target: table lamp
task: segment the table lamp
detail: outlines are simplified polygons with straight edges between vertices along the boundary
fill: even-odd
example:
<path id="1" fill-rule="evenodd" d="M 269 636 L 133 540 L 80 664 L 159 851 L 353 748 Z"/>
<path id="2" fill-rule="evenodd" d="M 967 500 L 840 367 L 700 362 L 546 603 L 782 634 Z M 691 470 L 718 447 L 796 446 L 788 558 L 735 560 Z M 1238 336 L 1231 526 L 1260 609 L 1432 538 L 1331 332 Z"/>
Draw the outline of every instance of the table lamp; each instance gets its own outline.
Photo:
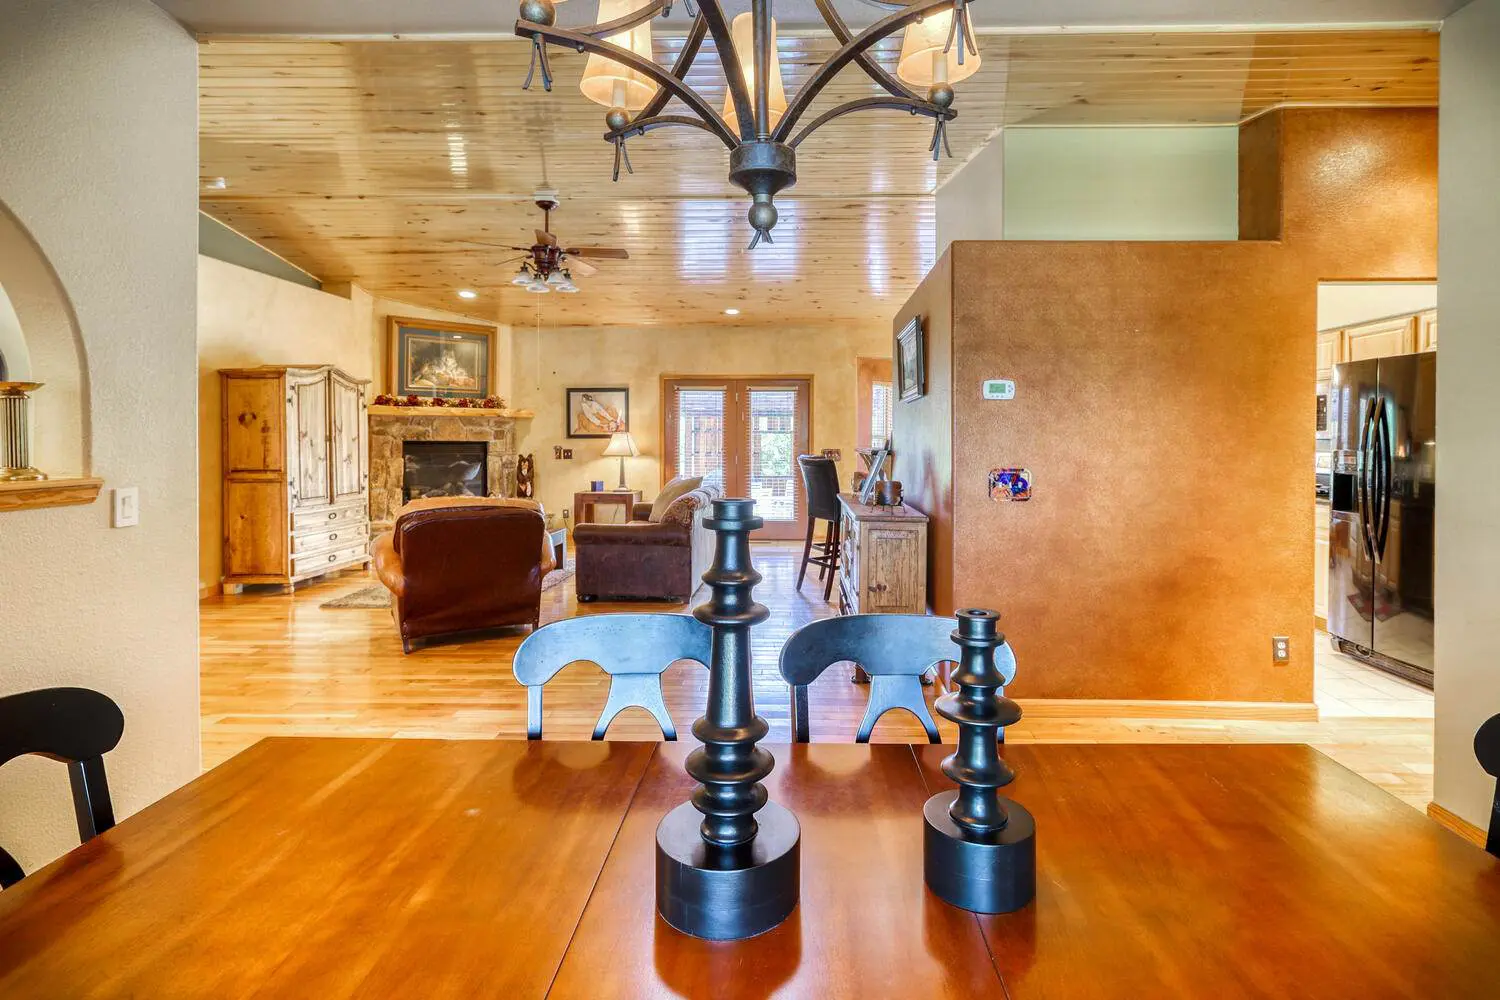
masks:
<path id="1" fill-rule="evenodd" d="M 626 431 L 617 431 L 612 434 L 610 441 L 603 453 L 604 457 L 619 457 L 619 484 L 617 489 L 621 491 L 627 490 L 625 474 L 625 457 L 638 457 L 640 453 L 630 433 Z"/>

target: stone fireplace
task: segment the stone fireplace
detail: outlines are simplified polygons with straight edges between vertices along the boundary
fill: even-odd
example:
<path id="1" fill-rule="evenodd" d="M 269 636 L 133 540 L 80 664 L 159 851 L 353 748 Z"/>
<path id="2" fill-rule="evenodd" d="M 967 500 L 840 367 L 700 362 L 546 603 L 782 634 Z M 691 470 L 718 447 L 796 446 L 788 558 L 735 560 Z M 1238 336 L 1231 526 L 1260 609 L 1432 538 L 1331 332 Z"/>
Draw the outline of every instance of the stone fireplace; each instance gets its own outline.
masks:
<path id="1" fill-rule="evenodd" d="M 514 496 L 516 483 L 516 418 L 478 409 L 452 410 L 382 407 L 369 407 L 370 516 L 372 533 L 390 529 L 406 488 L 408 460 L 405 442 L 430 442 L 455 446 L 444 460 L 450 464 L 462 460 L 463 444 L 483 444 L 483 489 L 465 489 L 466 493 L 505 497 Z M 465 461 L 472 463 L 479 457 L 477 452 Z"/>

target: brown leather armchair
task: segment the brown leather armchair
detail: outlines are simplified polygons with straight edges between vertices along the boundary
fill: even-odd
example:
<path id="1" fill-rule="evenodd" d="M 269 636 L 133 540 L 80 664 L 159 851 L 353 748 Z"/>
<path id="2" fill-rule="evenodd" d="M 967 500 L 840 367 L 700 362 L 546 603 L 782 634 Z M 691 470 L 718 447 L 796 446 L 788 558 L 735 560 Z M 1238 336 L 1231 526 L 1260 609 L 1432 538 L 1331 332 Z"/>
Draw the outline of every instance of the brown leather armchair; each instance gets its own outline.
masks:
<path id="1" fill-rule="evenodd" d="M 374 565 L 381 582 L 393 593 L 393 611 L 405 652 L 410 653 L 416 640 L 482 629 L 539 623 L 542 579 L 556 564 L 540 506 L 531 500 L 458 497 L 415 500 L 399 509 L 393 530 L 379 537 L 372 548 Z"/>
<path id="2" fill-rule="evenodd" d="M 713 559 L 714 533 L 703 524 L 711 501 L 720 495 L 716 487 L 705 486 L 681 496 L 663 512 L 660 523 L 647 521 L 652 506 L 648 504 L 636 504 L 629 524 L 579 524 L 574 529 L 577 598 L 584 602 L 600 598 L 690 600 Z"/>

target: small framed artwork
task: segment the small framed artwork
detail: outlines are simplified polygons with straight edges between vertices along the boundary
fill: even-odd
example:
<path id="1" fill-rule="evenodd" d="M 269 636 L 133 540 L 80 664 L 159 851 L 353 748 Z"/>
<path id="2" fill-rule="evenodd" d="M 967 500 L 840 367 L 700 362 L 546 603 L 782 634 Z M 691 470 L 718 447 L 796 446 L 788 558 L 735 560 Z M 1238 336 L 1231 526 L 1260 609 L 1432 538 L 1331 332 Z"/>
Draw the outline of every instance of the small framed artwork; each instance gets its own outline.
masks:
<path id="1" fill-rule="evenodd" d="M 567 388 L 566 393 L 566 435 L 570 438 L 607 438 L 616 432 L 629 430 L 629 390 L 625 388 Z"/>
<path id="2" fill-rule="evenodd" d="M 925 340 L 921 317 L 914 317 L 896 334 L 894 347 L 896 386 L 898 397 L 903 402 L 915 400 L 925 395 Z"/>
<path id="3" fill-rule="evenodd" d="M 492 394 L 491 386 L 495 384 L 495 331 L 494 327 L 391 317 L 389 323 L 390 392 L 398 396 L 410 396 L 483 399 Z"/>
<path id="4" fill-rule="evenodd" d="M 988 472 L 988 489 L 990 499 L 999 502 L 1014 502 L 1029 501 L 1032 496 L 1032 476 L 1027 468 L 995 468 Z"/>

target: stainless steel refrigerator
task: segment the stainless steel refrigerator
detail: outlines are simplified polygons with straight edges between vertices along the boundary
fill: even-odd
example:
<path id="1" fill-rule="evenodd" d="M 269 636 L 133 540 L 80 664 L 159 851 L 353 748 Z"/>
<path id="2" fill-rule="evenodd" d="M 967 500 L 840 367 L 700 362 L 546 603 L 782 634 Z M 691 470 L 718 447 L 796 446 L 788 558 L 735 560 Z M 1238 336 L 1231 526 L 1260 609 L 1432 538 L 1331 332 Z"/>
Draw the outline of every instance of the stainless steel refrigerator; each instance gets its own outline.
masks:
<path id="1" fill-rule="evenodd" d="M 1334 365 L 1328 404 L 1333 451 L 1330 515 L 1330 567 L 1327 612 L 1329 632 L 1337 648 L 1388 671 L 1431 688 L 1433 679 L 1435 457 L 1436 453 L 1436 353 L 1422 353 Z"/>

